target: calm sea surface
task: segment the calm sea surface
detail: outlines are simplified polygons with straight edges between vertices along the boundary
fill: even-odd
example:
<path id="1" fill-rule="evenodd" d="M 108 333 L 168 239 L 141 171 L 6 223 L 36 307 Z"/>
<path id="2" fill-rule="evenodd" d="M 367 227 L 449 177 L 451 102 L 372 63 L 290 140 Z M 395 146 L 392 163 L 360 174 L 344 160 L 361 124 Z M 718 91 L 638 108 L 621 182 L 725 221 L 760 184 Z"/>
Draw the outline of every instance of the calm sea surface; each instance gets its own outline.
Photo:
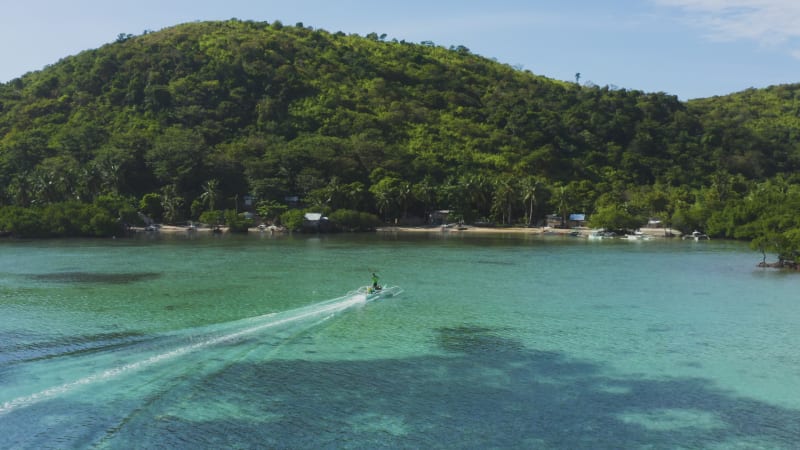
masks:
<path id="1" fill-rule="evenodd" d="M 617 449 L 626 448 L 797 449 L 800 436 L 800 275 L 755 268 L 761 256 L 740 243 L 668 241 L 589 241 L 576 238 L 448 235 L 401 236 L 385 235 L 272 237 L 253 234 L 242 237 L 146 237 L 112 240 L 0 241 L 0 448 L 426 448 Z M 349 292 L 370 282 L 370 271 L 378 272 L 383 284 L 403 287 L 401 296 L 370 301 Z"/>

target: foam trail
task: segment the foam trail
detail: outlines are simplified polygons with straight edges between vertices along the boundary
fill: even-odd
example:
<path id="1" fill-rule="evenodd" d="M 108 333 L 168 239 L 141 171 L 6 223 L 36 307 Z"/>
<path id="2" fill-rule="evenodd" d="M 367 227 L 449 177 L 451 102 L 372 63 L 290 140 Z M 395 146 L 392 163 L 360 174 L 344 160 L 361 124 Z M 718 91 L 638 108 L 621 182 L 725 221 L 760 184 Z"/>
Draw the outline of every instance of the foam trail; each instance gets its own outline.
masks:
<path id="1" fill-rule="evenodd" d="M 83 386 L 105 381 L 133 371 L 142 369 L 205 348 L 234 341 L 263 330 L 311 318 L 320 317 L 328 318 L 355 305 L 365 302 L 366 298 L 363 294 L 350 294 L 346 296 L 309 306 L 276 314 L 265 315 L 258 318 L 270 319 L 268 322 L 246 328 L 238 331 L 207 339 L 152 356 L 142 360 L 118 366 L 77 380 L 4 402 L 0 407 L 0 416 L 9 413 L 17 409 L 30 406 L 41 401 L 61 395 Z"/>

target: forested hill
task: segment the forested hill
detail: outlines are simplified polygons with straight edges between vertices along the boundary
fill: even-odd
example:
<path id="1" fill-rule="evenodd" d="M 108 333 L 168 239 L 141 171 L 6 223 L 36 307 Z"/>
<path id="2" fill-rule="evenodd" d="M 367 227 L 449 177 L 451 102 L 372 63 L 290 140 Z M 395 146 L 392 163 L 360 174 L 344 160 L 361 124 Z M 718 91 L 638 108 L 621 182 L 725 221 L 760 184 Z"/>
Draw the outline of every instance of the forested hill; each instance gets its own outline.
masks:
<path id="1" fill-rule="evenodd" d="M 120 35 L 116 42 L 68 58 L 0 86 L 0 204 L 15 211 L 73 202 L 124 201 L 168 221 L 195 219 L 208 210 L 241 208 L 241 199 L 250 194 L 268 216 L 286 208 L 286 199 L 298 196 L 303 206 L 333 210 L 347 209 L 376 213 L 384 219 L 423 217 L 434 208 L 450 209 L 466 220 L 486 220 L 501 223 L 535 222 L 548 213 L 584 212 L 620 228 L 654 215 L 685 229 L 701 227 L 732 238 L 736 226 L 715 228 L 714 214 L 766 184 L 782 183 L 797 192 L 798 146 L 798 86 L 784 86 L 683 103 L 672 95 L 577 85 L 553 80 L 472 54 L 467 48 L 389 41 L 375 33 L 364 37 L 294 26 L 233 20 L 185 24 L 138 36 Z"/>
<path id="2" fill-rule="evenodd" d="M 731 173 L 740 173 L 750 179 L 762 179 L 773 176 L 777 173 L 795 174 L 800 166 L 800 84 L 769 87 L 765 89 L 752 89 L 722 97 L 694 100 L 688 103 L 690 113 L 700 118 L 703 125 L 702 143 L 714 152 L 713 157 L 719 164 L 721 169 Z"/>

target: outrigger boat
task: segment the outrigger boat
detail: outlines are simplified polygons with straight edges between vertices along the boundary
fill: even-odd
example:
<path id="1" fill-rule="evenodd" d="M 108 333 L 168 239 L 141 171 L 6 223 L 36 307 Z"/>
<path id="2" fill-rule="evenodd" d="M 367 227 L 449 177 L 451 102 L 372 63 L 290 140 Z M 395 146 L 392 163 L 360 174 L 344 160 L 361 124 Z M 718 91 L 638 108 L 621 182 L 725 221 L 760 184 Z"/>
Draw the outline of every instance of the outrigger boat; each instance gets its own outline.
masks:
<path id="1" fill-rule="evenodd" d="M 398 286 L 389 286 L 383 287 L 379 286 L 376 288 L 372 286 L 363 286 L 356 290 L 353 294 L 358 294 L 365 295 L 366 300 L 369 301 L 380 298 L 389 297 L 393 297 L 402 293 L 404 291 Z"/>

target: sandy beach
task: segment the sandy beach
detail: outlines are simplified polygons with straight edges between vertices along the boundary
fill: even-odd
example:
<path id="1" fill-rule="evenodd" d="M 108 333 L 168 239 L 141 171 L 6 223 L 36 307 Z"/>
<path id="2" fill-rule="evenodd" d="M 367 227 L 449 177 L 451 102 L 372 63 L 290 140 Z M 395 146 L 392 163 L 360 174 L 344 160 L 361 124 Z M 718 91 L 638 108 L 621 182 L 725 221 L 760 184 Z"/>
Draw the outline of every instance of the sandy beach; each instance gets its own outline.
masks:
<path id="1" fill-rule="evenodd" d="M 375 233 L 399 233 L 403 234 L 432 233 L 445 233 L 479 235 L 520 234 L 529 235 L 574 235 L 578 237 L 588 237 L 594 230 L 587 228 L 561 228 L 539 227 L 480 227 L 468 225 L 462 226 L 452 225 L 450 226 L 422 226 L 414 227 L 390 226 L 377 228 Z M 184 226 L 161 225 L 155 230 L 149 231 L 142 227 L 134 227 L 129 230 L 135 233 L 168 233 L 172 234 L 181 233 L 211 234 L 215 229 L 208 227 L 191 228 Z M 667 238 L 672 233 L 672 237 L 680 237 L 682 233 L 676 230 L 661 228 L 640 228 L 639 233 L 652 238 Z M 287 233 L 286 231 L 265 229 L 263 230 L 257 227 L 251 227 L 249 233 L 269 233 L 278 234 Z M 228 228 L 223 226 L 216 229 L 222 233 L 228 233 Z"/>
<path id="2" fill-rule="evenodd" d="M 523 227 L 492 227 L 460 226 L 450 225 L 452 226 L 420 227 L 381 227 L 376 230 L 380 233 L 456 233 L 479 234 L 520 234 L 543 235 L 575 235 L 579 237 L 587 237 L 592 233 L 592 229 L 583 227 L 579 228 Z M 652 238 L 681 237 L 682 233 L 676 230 L 661 228 L 642 228 L 638 232 Z"/>

